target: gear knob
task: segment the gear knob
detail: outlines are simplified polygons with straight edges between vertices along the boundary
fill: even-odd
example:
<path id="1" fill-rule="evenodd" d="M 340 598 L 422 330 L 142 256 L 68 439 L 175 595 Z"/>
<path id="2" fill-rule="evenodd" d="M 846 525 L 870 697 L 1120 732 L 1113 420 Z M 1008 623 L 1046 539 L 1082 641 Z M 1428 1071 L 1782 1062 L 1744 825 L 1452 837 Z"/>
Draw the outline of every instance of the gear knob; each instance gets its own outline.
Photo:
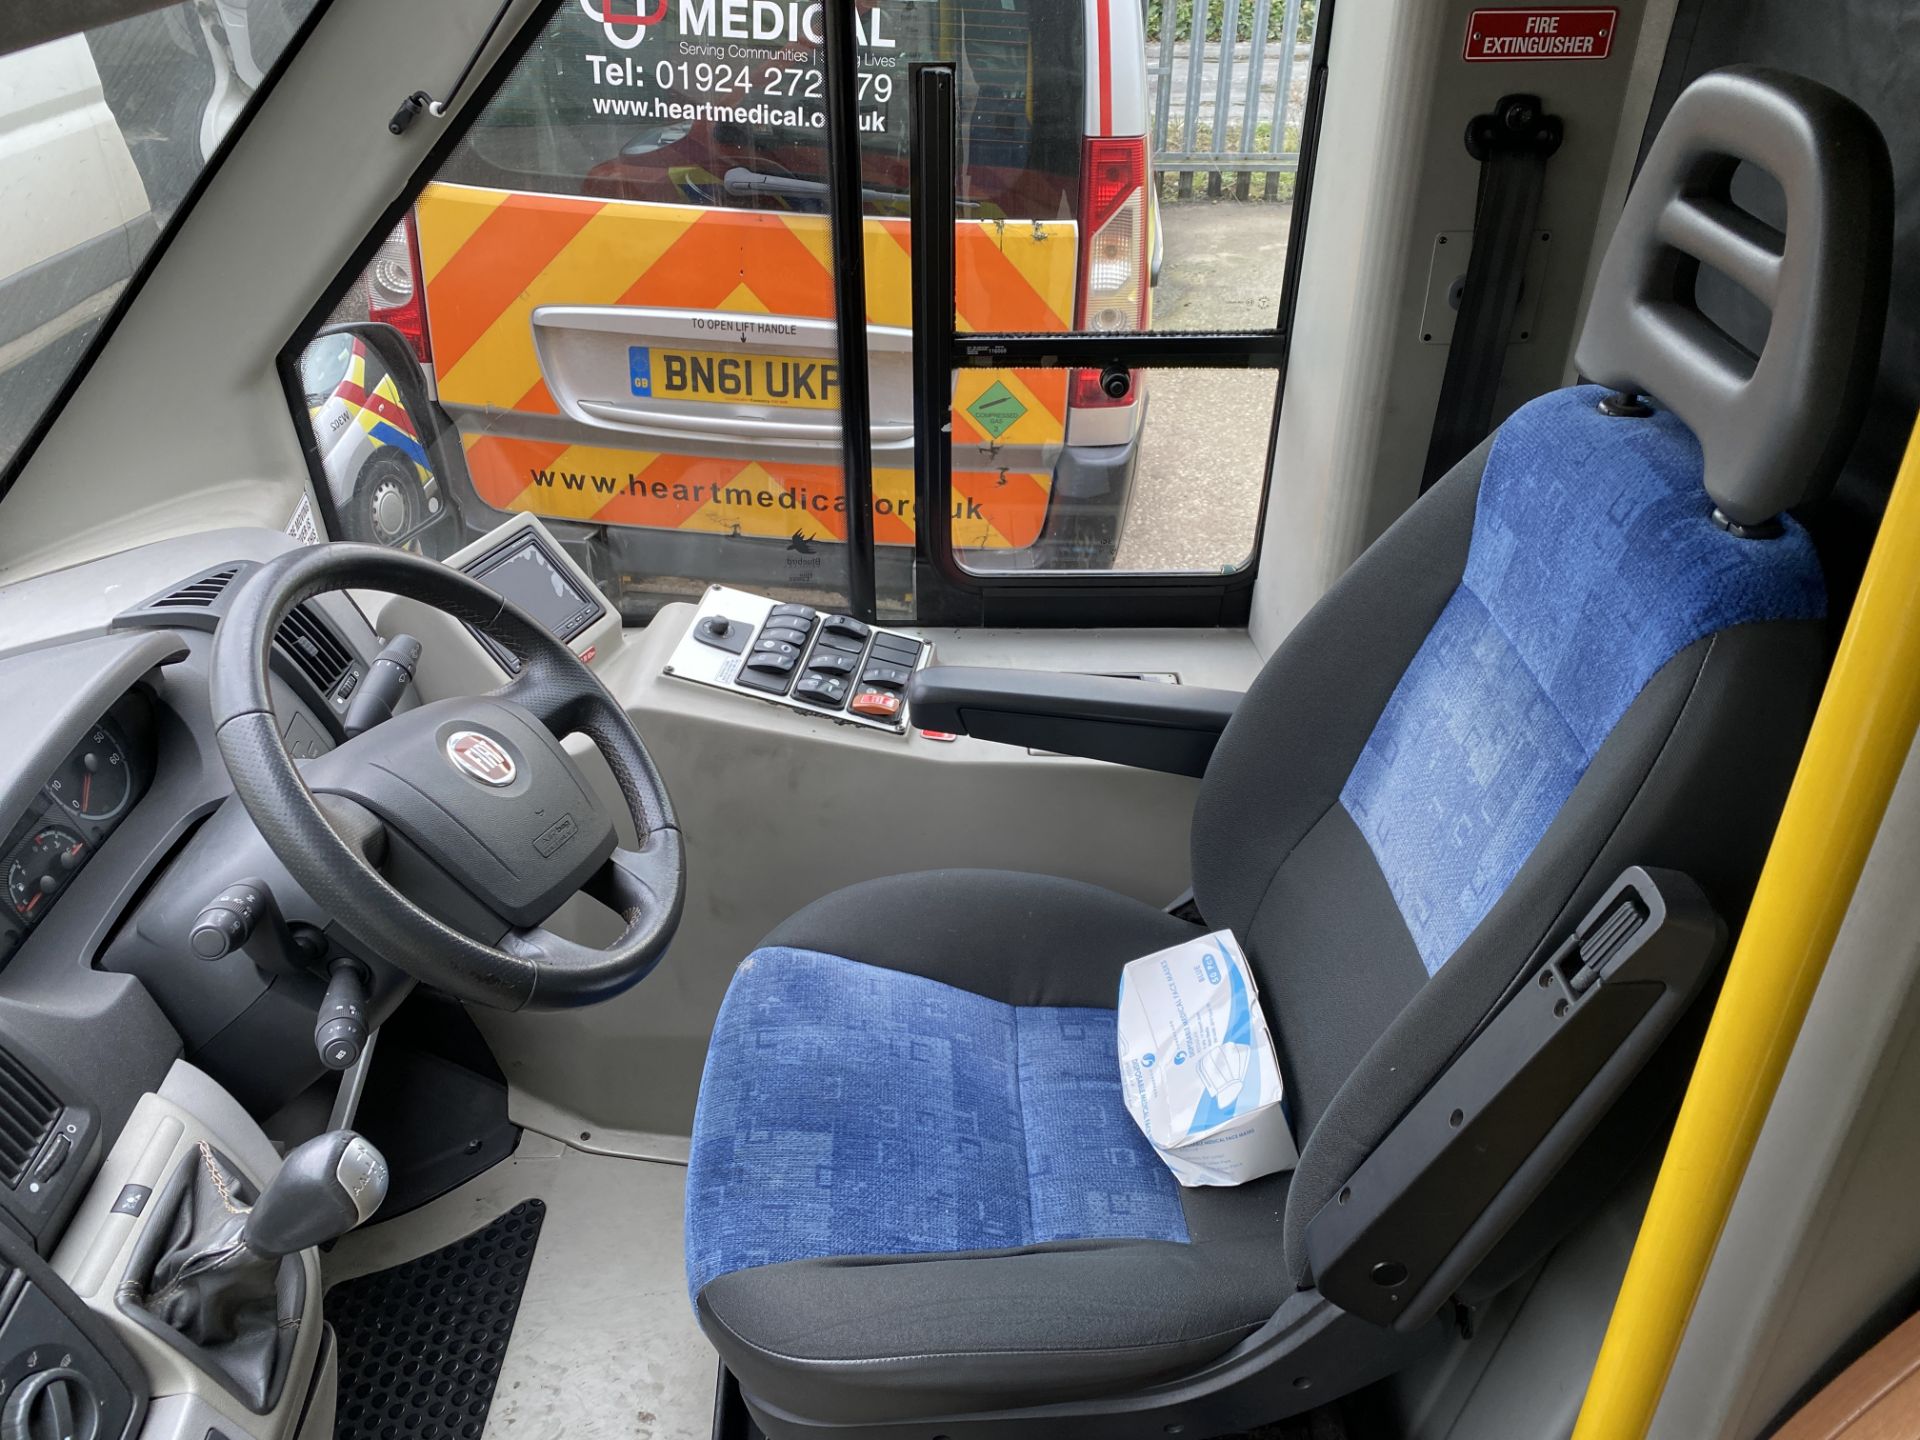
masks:
<path id="1" fill-rule="evenodd" d="M 372 1144 L 353 1131 L 330 1131 L 301 1144 L 285 1156 L 279 1170 L 254 1202 L 243 1231 L 244 1244 L 260 1255 L 276 1257 L 331 1241 L 367 1220 L 385 1199 L 389 1177 L 388 1165 Z"/>

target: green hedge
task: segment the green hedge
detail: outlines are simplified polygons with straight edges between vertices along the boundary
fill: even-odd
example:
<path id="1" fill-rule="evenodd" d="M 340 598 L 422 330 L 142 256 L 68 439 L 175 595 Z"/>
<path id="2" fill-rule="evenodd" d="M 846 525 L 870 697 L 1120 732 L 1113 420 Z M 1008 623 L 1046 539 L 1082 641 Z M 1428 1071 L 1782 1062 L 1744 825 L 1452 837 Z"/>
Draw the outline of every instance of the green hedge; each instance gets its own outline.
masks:
<path id="1" fill-rule="evenodd" d="M 1174 40 L 1186 40 L 1192 37 L 1194 0 L 1174 0 Z M 1156 43 L 1160 38 L 1166 7 L 1165 0 L 1147 0 L 1146 24 L 1149 40 Z M 1317 6 L 1316 0 L 1302 0 L 1297 37 L 1299 43 L 1311 43 Z M 1251 38 L 1255 13 L 1254 0 L 1239 0 L 1239 16 L 1235 36 L 1243 41 Z M 1268 41 L 1281 40 L 1286 0 L 1271 0 Z M 1206 12 L 1208 17 L 1207 40 L 1218 41 L 1221 37 L 1222 5 L 1210 0 Z"/>

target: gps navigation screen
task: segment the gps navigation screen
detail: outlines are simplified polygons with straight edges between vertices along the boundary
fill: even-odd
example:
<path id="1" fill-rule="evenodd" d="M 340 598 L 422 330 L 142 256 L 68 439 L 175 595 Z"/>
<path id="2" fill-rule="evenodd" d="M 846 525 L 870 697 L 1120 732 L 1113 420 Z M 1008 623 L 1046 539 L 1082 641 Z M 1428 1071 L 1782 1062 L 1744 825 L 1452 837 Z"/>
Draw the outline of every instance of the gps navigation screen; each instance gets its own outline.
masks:
<path id="1" fill-rule="evenodd" d="M 562 640 L 571 640 L 599 615 L 602 603 L 599 596 L 583 592 L 569 573 L 549 555 L 536 536 L 527 534 L 472 564 L 467 571 L 532 616 Z"/>

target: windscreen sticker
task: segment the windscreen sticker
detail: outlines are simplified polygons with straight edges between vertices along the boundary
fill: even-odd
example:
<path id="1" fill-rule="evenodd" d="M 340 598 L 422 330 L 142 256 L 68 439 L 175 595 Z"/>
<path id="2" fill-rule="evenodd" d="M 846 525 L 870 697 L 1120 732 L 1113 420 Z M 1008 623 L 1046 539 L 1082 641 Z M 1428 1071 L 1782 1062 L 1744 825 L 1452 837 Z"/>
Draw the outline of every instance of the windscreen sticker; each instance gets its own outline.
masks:
<path id="1" fill-rule="evenodd" d="M 286 526 L 285 533 L 301 544 L 318 544 L 321 538 L 314 518 L 310 497 L 303 495 Z"/>

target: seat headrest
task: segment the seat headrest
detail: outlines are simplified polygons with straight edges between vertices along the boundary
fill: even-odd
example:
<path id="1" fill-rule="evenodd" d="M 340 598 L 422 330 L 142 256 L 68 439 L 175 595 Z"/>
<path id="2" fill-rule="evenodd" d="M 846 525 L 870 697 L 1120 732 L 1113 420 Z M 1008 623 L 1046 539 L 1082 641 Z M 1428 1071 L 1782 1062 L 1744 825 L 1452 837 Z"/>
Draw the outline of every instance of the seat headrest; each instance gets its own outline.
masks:
<path id="1" fill-rule="evenodd" d="M 1863 109 L 1824 85 L 1780 71 L 1741 66 L 1702 75 L 1680 94 L 1645 159 L 1604 257 L 1574 359 L 1582 374 L 1615 390 L 1650 395 L 1684 419 L 1703 446 L 1705 488 L 1728 521 L 1756 526 L 1828 490 L 1851 447 L 1874 383 L 1888 300 L 1893 219 L 1891 166 L 1884 137 Z M 1725 276 L 1771 312 L 1766 338 L 1756 356 L 1702 312 L 1695 290 L 1702 265 Z M 1731 179 L 1742 162 L 1767 173 L 1784 195 L 1785 233 L 1733 202 Z"/>

